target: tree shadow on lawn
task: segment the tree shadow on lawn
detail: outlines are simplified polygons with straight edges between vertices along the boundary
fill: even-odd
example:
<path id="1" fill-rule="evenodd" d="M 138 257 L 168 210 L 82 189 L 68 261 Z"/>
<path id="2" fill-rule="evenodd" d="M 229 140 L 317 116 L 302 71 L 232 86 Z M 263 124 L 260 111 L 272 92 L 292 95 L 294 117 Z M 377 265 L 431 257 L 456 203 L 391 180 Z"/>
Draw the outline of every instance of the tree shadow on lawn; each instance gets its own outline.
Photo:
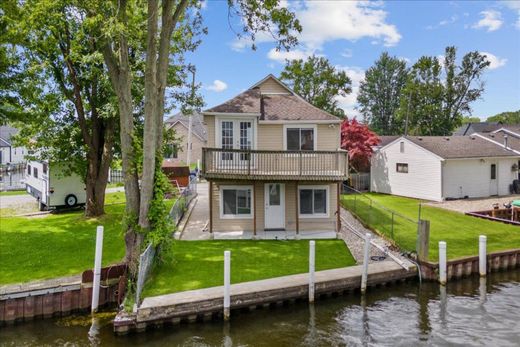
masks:
<path id="1" fill-rule="evenodd" d="M 0 261 L 2 268 L 0 275 L 0 284 L 23 282 L 42 279 L 47 279 L 75 274 L 79 274 L 85 270 L 93 267 L 95 247 L 96 229 L 97 225 L 103 225 L 105 229 L 104 236 L 103 265 L 107 265 L 121 261 L 124 254 L 124 244 L 121 229 L 121 223 L 124 207 L 107 207 L 107 215 L 97 218 L 86 219 L 81 212 L 67 212 L 36 219 L 23 217 L 1 218 Z"/>

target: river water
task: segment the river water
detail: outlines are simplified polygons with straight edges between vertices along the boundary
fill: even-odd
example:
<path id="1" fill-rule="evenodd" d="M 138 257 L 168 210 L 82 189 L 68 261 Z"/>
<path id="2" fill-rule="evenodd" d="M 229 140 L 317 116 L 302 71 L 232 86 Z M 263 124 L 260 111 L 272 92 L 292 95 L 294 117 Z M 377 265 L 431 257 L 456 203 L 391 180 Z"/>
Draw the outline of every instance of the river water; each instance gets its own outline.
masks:
<path id="1" fill-rule="evenodd" d="M 95 345 L 108 346 L 316 346 L 418 346 L 426 345 L 443 346 L 520 346 L 520 270 L 492 274 L 485 280 L 474 277 L 451 283 L 445 288 L 435 283 L 407 283 L 371 289 L 363 301 L 358 293 L 319 300 L 313 307 L 303 303 L 272 309 L 265 309 L 235 314 L 229 323 L 218 321 L 207 323 L 184 324 L 121 337 L 115 336 L 110 326 L 111 313 L 102 314 L 98 322 L 99 328 L 92 328 L 90 317 L 71 317 L 52 320 L 41 320 L 0 328 L 0 346 L 40 346 L 44 345 L 81 346 Z"/>

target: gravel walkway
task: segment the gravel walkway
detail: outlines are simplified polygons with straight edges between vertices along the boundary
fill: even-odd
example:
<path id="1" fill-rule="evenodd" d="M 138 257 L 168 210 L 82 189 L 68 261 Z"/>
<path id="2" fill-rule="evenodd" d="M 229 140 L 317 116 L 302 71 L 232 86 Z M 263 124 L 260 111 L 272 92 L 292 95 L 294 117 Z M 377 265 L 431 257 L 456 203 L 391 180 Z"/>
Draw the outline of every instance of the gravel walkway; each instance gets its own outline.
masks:
<path id="1" fill-rule="evenodd" d="M 479 211 L 488 210 L 492 209 L 494 203 L 499 203 L 501 209 L 503 208 L 503 204 L 507 204 L 513 200 L 520 200 L 520 195 L 512 195 L 508 196 L 498 197 L 485 198 L 465 199 L 448 201 L 440 202 L 434 202 L 424 203 L 424 205 L 427 205 L 446 209 L 462 213 Z"/>
<path id="2" fill-rule="evenodd" d="M 366 228 L 348 211 L 341 207 L 341 218 L 345 221 L 353 228 L 357 231 L 362 234 L 370 233 L 373 241 L 377 244 L 387 249 L 389 249 L 392 254 L 398 257 L 409 266 L 413 266 L 413 264 L 397 252 L 393 251 L 391 244 L 370 230 Z M 342 227 L 340 233 L 340 237 L 344 240 L 355 259 L 358 264 L 363 264 L 364 240 L 354 233 L 351 228 L 342 221 Z M 372 245 L 370 251 L 370 257 L 377 256 L 384 256 L 384 253 Z M 379 261 L 370 259 L 368 263 L 374 263 Z M 388 256 L 386 260 L 392 260 Z"/>

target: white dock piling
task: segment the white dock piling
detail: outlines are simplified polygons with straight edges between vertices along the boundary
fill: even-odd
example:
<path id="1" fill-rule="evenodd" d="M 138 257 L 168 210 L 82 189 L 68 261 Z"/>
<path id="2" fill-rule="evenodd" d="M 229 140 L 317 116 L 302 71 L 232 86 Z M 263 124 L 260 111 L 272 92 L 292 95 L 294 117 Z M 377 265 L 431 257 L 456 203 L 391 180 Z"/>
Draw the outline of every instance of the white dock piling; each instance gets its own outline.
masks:
<path id="1" fill-rule="evenodd" d="M 224 313 L 223 311 L 224 316 L 224 320 L 229 320 L 230 316 L 230 263 L 231 259 L 230 258 L 230 251 L 225 251 L 224 254 Z"/>
<path id="2" fill-rule="evenodd" d="M 480 276 L 486 276 L 487 271 L 486 266 L 487 268 L 487 253 L 486 251 L 487 237 L 483 235 L 479 235 L 479 272 Z"/>
<path id="3" fill-rule="evenodd" d="M 313 304 L 315 297 L 315 242 L 316 241 L 312 240 L 309 243 L 309 302 Z"/>
<path id="4" fill-rule="evenodd" d="M 439 281 L 441 285 L 445 285 L 447 281 L 447 261 L 446 252 L 447 246 L 446 242 L 440 240 L 439 245 Z"/>
<path id="5" fill-rule="evenodd" d="M 371 236 L 370 232 L 365 234 L 364 256 L 362 272 L 361 293 L 365 294 L 367 285 L 368 267 L 369 260 L 370 242 Z"/>
<path id="6" fill-rule="evenodd" d="M 93 273 L 93 285 L 92 296 L 91 311 L 96 312 L 98 308 L 99 302 L 100 281 L 101 273 L 102 254 L 104 229 L 102 225 L 97 227 L 96 238 L 95 261 Z"/>

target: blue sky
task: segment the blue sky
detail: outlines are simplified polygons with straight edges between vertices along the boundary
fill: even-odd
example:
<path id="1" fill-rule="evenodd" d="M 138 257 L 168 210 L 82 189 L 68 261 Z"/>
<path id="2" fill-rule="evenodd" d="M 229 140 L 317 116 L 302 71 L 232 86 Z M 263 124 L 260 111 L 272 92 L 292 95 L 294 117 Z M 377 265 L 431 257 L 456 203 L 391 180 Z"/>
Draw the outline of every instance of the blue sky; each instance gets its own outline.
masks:
<path id="1" fill-rule="evenodd" d="M 473 103 L 473 115 L 483 118 L 500 112 L 520 109 L 520 1 L 500 1 L 496 2 L 476 1 L 419 1 L 364 2 L 350 1 L 288 1 L 283 4 L 295 11 L 303 27 L 300 44 L 289 52 L 276 52 L 274 41 L 267 35 L 259 35 L 257 51 L 252 51 L 248 42 L 238 40 L 229 26 L 226 1 L 209 0 L 204 3 L 203 15 L 209 32 L 196 52 L 189 55 L 189 61 L 197 65 L 197 79 L 203 86 L 202 91 L 207 107 L 211 107 L 236 95 L 270 73 L 278 75 L 282 69 L 286 58 L 304 58 L 313 53 L 325 56 L 337 67 L 346 71 L 353 81 L 354 93 L 339 101 L 349 117 L 356 116 L 356 97 L 357 87 L 365 72 L 384 50 L 413 64 L 421 55 L 441 56 L 446 46 L 453 45 L 458 48 L 458 59 L 468 52 L 476 50 L 487 55 L 492 64 L 484 75 L 486 87 L 482 100 Z M 231 22 L 239 29 L 238 18 Z"/>

